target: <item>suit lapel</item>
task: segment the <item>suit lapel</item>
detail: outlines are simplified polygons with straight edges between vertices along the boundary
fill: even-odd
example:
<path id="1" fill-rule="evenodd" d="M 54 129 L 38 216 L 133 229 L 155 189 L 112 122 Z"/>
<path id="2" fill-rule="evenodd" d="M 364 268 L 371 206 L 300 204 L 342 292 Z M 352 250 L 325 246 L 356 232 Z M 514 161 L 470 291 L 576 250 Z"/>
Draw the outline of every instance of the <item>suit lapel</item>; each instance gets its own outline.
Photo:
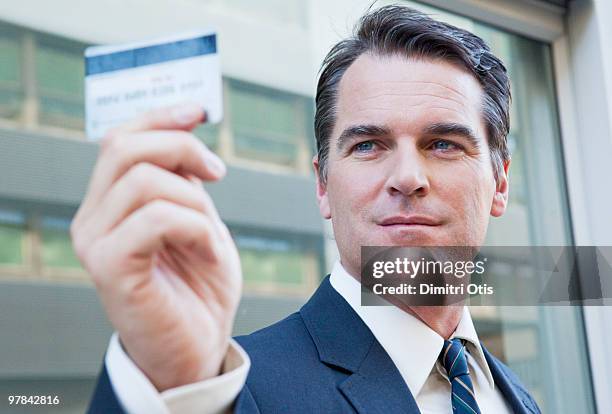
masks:
<path id="1" fill-rule="evenodd" d="M 396 367 L 368 328 L 344 299 L 332 288 L 328 275 L 308 302 L 300 310 L 303 320 L 313 339 L 321 361 L 331 367 L 347 372 L 348 377 L 338 385 L 339 390 L 357 411 L 362 414 L 398 412 L 413 414 L 418 414 L 419 410 L 413 397 Z"/>
<path id="2" fill-rule="evenodd" d="M 340 390 L 360 414 L 371 413 L 420 413 L 415 401 L 399 372 L 379 343 L 375 340 L 366 357 L 356 373 L 354 373 L 338 386 Z"/>
<path id="3" fill-rule="evenodd" d="M 482 348 L 493 377 L 495 384 L 499 388 L 503 395 L 505 400 L 510 406 L 515 414 L 534 414 L 540 412 L 533 405 L 529 399 L 524 393 L 519 385 L 514 383 L 504 369 L 499 361 L 482 345 Z"/>

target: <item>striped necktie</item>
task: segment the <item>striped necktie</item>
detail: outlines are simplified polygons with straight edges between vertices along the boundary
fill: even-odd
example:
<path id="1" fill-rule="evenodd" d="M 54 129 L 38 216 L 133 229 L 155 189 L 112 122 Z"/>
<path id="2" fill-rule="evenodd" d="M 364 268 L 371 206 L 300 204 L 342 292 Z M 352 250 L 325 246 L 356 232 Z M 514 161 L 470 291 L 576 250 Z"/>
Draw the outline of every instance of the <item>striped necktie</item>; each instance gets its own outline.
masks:
<path id="1" fill-rule="evenodd" d="M 444 346 L 440 354 L 440 361 L 448 374 L 448 378 L 451 384 L 451 401 L 454 414 L 482 414 L 476 402 L 473 385 L 469 375 L 465 346 L 460 338 L 444 341 Z"/>

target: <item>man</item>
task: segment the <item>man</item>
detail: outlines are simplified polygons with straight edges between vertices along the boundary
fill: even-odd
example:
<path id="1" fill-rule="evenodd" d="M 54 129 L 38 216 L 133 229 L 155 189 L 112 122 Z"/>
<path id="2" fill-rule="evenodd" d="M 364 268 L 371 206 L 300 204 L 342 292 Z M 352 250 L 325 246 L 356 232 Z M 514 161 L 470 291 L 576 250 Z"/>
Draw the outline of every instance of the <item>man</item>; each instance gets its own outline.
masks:
<path id="1" fill-rule="evenodd" d="M 509 128 L 509 84 L 505 68 L 479 37 L 398 5 L 370 11 L 359 21 L 354 37 L 336 44 L 324 61 L 317 89 L 315 124 L 318 154 L 313 158 L 321 216 L 331 220 L 341 259 L 302 310 L 261 331 L 231 340 L 230 333 L 240 295 L 241 275 L 238 255 L 228 231 L 203 188 L 200 180 L 217 180 L 225 174 L 222 162 L 188 133 L 205 116 L 199 108 L 187 105 L 156 112 L 112 132 L 105 140 L 85 198 L 71 228 L 75 249 L 94 281 L 115 330 L 90 408 L 90 413 L 223 412 L 231 409 L 239 413 L 540 413 L 538 406 L 513 373 L 480 344 L 467 308 L 460 306 L 365 307 L 360 305 L 360 247 L 390 245 L 429 246 L 481 246 L 484 240 L 490 215 L 500 217 L 507 206 L 509 155 L 505 141 Z"/>

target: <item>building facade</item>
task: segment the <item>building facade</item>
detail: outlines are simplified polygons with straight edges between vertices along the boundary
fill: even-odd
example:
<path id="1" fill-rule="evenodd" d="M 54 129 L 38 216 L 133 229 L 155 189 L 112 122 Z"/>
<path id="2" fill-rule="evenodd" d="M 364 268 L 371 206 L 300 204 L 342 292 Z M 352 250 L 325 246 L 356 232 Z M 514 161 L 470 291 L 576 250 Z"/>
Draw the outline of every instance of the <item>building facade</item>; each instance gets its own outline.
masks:
<path id="1" fill-rule="evenodd" d="M 349 32 L 357 17 L 370 5 L 369 1 L 336 0 L 332 1 L 160 0 L 104 0 L 95 2 L 22 0 L 0 4 L 0 389 L 2 395 L 59 395 L 63 403 L 47 412 L 70 413 L 84 412 L 112 330 L 87 276 L 72 251 L 68 227 L 83 195 L 98 152 L 98 144 L 87 141 L 83 131 L 83 49 L 89 45 L 138 40 L 191 29 L 213 28 L 218 31 L 223 76 L 224 118 L 220 124 L 197 127 L 196 135 L 227 162 L 228 174 L 222 182 L 206 186 L 239 247 L 245 278 L 244 297 L 238 313 L 235 334 L 247 333 L 277 320 L 298 308 L 330 270 L 337 255 L 331 229 L 318 215 L 311 159 L 315 150 L 313 130 L 313 99 L 319 65 L 331 45 Z M 608 166 L 612 153 L 612 6 L 604 0 L 428 0 L 402 2 L 481 35 L 507 64 L 512 82 L 510 205 L 504 217 L 492 220 L 486 244 L 512 246 L 612 245 L 610 174 Z M 545 413 L 612 413 L 611 307 L 541 307 L 475 307 L 471 310 L 482 340 L 492 352 L 510 365 L 533 393 Z M 521 283 L 520 267 L 511 264 L 498 270 Z"/>

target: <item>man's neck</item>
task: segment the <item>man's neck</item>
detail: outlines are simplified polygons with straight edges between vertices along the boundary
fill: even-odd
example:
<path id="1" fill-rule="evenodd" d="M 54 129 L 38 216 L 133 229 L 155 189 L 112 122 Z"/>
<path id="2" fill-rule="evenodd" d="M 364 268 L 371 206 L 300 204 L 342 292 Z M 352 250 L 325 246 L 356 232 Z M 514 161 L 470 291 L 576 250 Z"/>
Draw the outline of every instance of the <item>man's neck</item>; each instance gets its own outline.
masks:
<path id="1" fill-rule="evenodd" d="M 403 303 L 399 300 L 390 300 L 393 305 L 406 312 L 416 317 L 445 339 L 449 339 L 456 329 L 462 316 L 464 304 L 441 306 L 410 306 Z M 348 274 L 360 283 L 360 277 L 354 275 L 349 269 L 345 268 Z"/>
<path id="2" fill-rule="evenodd" d="M 415 306 L 401 309 L 414 315 L 445 339 L 449 339 L 456 329 L 462 316 L 463 310 L 463 305 L 449 305 L 447 306 Z"/>
<path id="3" fill-rule="evenodd" d="M 401 299 L 395 300 L 391 299 L 388 301 L 403 311 L 408 313 L 416 317 L 445 339 L 449 339 L 456 329 L 462 316 L 464 305 L 460 305 L 432 306 L 410 306 L 402 302 Z"/>

